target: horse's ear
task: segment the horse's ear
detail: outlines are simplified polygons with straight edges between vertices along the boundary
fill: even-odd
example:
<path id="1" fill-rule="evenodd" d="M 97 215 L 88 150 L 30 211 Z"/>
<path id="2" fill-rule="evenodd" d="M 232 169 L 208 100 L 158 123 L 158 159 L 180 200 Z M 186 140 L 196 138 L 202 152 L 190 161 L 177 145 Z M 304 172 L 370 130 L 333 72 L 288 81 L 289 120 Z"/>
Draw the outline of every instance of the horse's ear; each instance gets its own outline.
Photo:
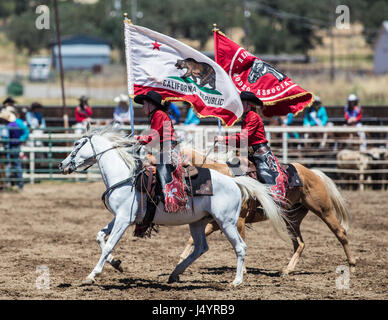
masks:
<path id="1" fill-rule="evenodd" d="M 86 132 L 89 132 L 91 128 L 90 122 L 88 121 L 87 120 L 86 128 Z"/>

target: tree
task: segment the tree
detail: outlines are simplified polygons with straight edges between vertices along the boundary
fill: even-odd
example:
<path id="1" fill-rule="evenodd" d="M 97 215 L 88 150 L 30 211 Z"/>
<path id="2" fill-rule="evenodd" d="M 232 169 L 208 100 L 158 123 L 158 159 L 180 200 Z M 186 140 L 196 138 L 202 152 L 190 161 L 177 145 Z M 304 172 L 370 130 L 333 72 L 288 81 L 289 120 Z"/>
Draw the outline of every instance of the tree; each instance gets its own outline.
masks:
<path id="1" fill-rule="evenodd" d="M 41 49 L 47 46 L 48 42 L 52 35 L 52 30 L 38 30 L 35 25 L 35 21 L 37 17 L 36 13 L 31 11 L 26 12 L 22 13 L 18 16 L 13 16 L 11 21 L 6 28 L 7 37 L 12 41 L 13 41 L 17 49 L 20 50 L 27 49 L 29 55 L 37 52 Z"/>
<path id="2" fill-rule="evenodd" d="M 251 15 L 250 19 L 251 29 L 251 35 L 250 40 L 254 45 L 256 51 L 262 53 L 271 53 L 276 54 L 297 52 L 306 54 L 308 50 L 312 48 L 318 43 L 320 43 L 320 39 L 317 35 L 316 30 L 329 27 L 328 19 L 329 9 L 327 2 L 313 2 L 309 0 L 296 0 L 292 1 L 284 0 L 274 0 L 270 2 L 261 1 L 253 5 L 254 1 L 250 2 L 251 6 Z"/>
<path id="3" fill-rule="evenodd" d="M 0 2 L 0 18 L 4 19 L 8 17 L 14 12 L 15 4 L 13 1 L 8 0 L 4 0 Z"/>

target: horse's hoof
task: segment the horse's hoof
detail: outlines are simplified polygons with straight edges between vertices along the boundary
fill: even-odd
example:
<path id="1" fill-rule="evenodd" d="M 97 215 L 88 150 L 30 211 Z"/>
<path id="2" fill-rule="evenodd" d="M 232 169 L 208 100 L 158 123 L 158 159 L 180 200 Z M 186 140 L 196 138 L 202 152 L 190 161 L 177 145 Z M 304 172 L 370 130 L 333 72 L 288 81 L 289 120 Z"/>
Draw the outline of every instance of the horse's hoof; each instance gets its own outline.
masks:
<path id="1" fill-rule="evenodd" d="M 93 285 L 95 283 L 95 279 L 89 278 L 87 278 L 83 280 L 81 284 L 83 286 L 89 285 Z"/>
<path id="2" fill-rule="evenodd" d="M 236 280 L 236 279 L 230 284 L 234 287 L 236 287 L 241 285 L 242 284 L 242 280 Z"/>
<path id="3" fill-rule="evenodd" d="M 350 266 L 350 271 L 351 273 L 355 273 L 356 271 L 356 266 Z"/>
<path id="4" fill-rule="evenodd" d="M 123 272 L 123 268 L 121 266 L 121 260 L 114 260 L 110 263 L 112 266 L 112 267 L 122 273 Z"/>
<path id="5" fill-rule="evenodd" d="M 168 280 L 169 285 L 170 284 L 172 283 L 179 282 L 179 276 L 173 276 L 171 274 Z"/>

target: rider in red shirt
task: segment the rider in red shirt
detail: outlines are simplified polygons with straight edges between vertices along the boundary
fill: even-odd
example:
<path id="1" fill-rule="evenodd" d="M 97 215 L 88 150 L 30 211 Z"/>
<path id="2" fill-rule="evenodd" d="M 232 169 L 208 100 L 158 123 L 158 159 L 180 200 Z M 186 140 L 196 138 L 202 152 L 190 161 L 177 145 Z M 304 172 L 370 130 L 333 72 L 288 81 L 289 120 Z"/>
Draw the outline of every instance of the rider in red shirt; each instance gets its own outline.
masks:
<path id="1" fill-rule="evenodd" d="M 156 170 L 156 174 L 158 185 L 162 187 L 163 191 L 165 206 L 165 210 L 171 212 L 177 211 L 186 205 L 188 199 L 187 195 L 184 191 L 183 176 L 183 169 L 180 163 L 178 150 L 175 150 L 177 144 L 177 140 L 171 119 L 168 114 L 168 108 L 162 105 L 162 97 L 158 92 L 150 91 L 143 95 L 139 95 L 135 97 L 134 101 L 140 104 L 144 105 L 144 112 L 150 118 L 151 126 L 151 134 L 139 136 L 136 137 L 140 144 L 147 145 L 155 145 L 158 141 L 160 144 L 160 159 L 157 159 Z M 142 224 L 136 226 L 135 235 L 139 236 L 143 236 L 146 229 L 151 225 L 156 209 L 156 204 L 159 199 L 150 199 L 147 197 L 147 210 L 146 217 Z"/>
<path id="2" fill-rule="evenodd" d="M 248 139 L 249 155 L 248 159 L 256 165 L 258 180 L 262 183 L 270 185 L 275 199 L 282 203 L 285 198 L 285 181 L 286 177 L 281 168 L 275 156 L 268 145 L 268 142 L 266 138 L 263 121 L 259 114 L 252 109 L 257 106 L 262 107 L 263 105 L 262 101 L 255 96 L 252 92 L 242 91 L 240 95 L 244 109 L 244 113 L 242 119 L 242 130 L 246 130 L 245 135 L 237 133 L 229 137 L 219 136 L 215 137 L 215 141 L 222 143 L 229 144 L 233 141 L 236 147 L 240 147 L 240 143 L 241 139 Z"/>

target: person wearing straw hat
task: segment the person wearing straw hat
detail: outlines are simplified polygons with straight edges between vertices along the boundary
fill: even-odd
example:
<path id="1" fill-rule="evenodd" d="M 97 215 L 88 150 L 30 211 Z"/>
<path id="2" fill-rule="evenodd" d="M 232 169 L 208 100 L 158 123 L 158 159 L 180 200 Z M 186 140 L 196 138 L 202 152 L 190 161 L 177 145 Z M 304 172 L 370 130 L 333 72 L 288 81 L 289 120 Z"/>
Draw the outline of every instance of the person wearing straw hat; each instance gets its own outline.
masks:
<path id="1" fill-rule="evenodd" d="M 151 146 L 159 143 L 160 149 L 160 154 L 156 166 L 156 174 L 158 185 L 162 188 L 162 192 L 164 199 L 164 207 L 166 212 L 175 212 L 186 207 L 188 197 L 184 189 L 183 169 L 177 148 L 177 140 L 172 121 L 168 114 L 168 107 L 162 104 L 162 96 L 158 93 L 154 91 L 148 91 L 146 94 L 138 95 L 133 100 L 143 106 L 145 114 L 149 117 L 151 126 L 151 133 L 146 135 L 136 136 L 139 143 L 143 145 L 147 145 Z M 156 201 L 147 198 L 147 211 L 153 216 L 156 210 Z M 146 224 L 135 228 L 135 235 L 139 235 L 146 228 Z M 149 223 L 153 222 L 150 219 Z"/>
<path id="2" fill-rule="evenodd" d="M 4 108 L 0 113 L 0 122 L 5 125 L 6 130 L 2 130 L 2 139 L 5 140 L 5 147 L 7 151 L 7 161 L 8 159 L 6 174 L 6 178 L 9 179 L 16 175 L 16 180 L 11 182 L 11 185 L 16 185 L 21 190 L 24 186 L 22 164 L 20 156 L 20 148 L 22 144 L 28 136 L 25 131 L 29 132 L 25 125 L 22 129 L 18 124 L 18 120 L 15 114 Z"/>
<path id="3" fill-rule="evenodd" d="M 287 177 L 282 170 L 277 159 L 268 145 L 268 142 L 266 138 L 263 121 L 261 117 L 255 110 L 255 109 L 260 112 L 264 103 L 251 92 L 243 91 L 240 95 L 244 110 L 242 118 L 242 128 L 243 132 L 228 136 L 215 136 L 215 142 L 227 144 L 232 144 L 238 148 L 242 139 L 247 139 L 249 154 L 248 158 L 255 164 L 257 172 L 257 177 L 260 182 L 269 185 L 273 194 L 275 199 L 281 204 L 284 204 L 286 188 L 285 185 Z"/>
<path id="4" fill-rule="evenodd" d="M 114 102 L 119 105 L 117 105 L 114 110 L 113 117 L 114 122 L 120 124 L 130 124 L 131 118 L 131 116 L 128 103 L 129 103 L 129 99 L 128 95 L 122 94 L 120 94 L 120 95 L 114 98 Z"/>

